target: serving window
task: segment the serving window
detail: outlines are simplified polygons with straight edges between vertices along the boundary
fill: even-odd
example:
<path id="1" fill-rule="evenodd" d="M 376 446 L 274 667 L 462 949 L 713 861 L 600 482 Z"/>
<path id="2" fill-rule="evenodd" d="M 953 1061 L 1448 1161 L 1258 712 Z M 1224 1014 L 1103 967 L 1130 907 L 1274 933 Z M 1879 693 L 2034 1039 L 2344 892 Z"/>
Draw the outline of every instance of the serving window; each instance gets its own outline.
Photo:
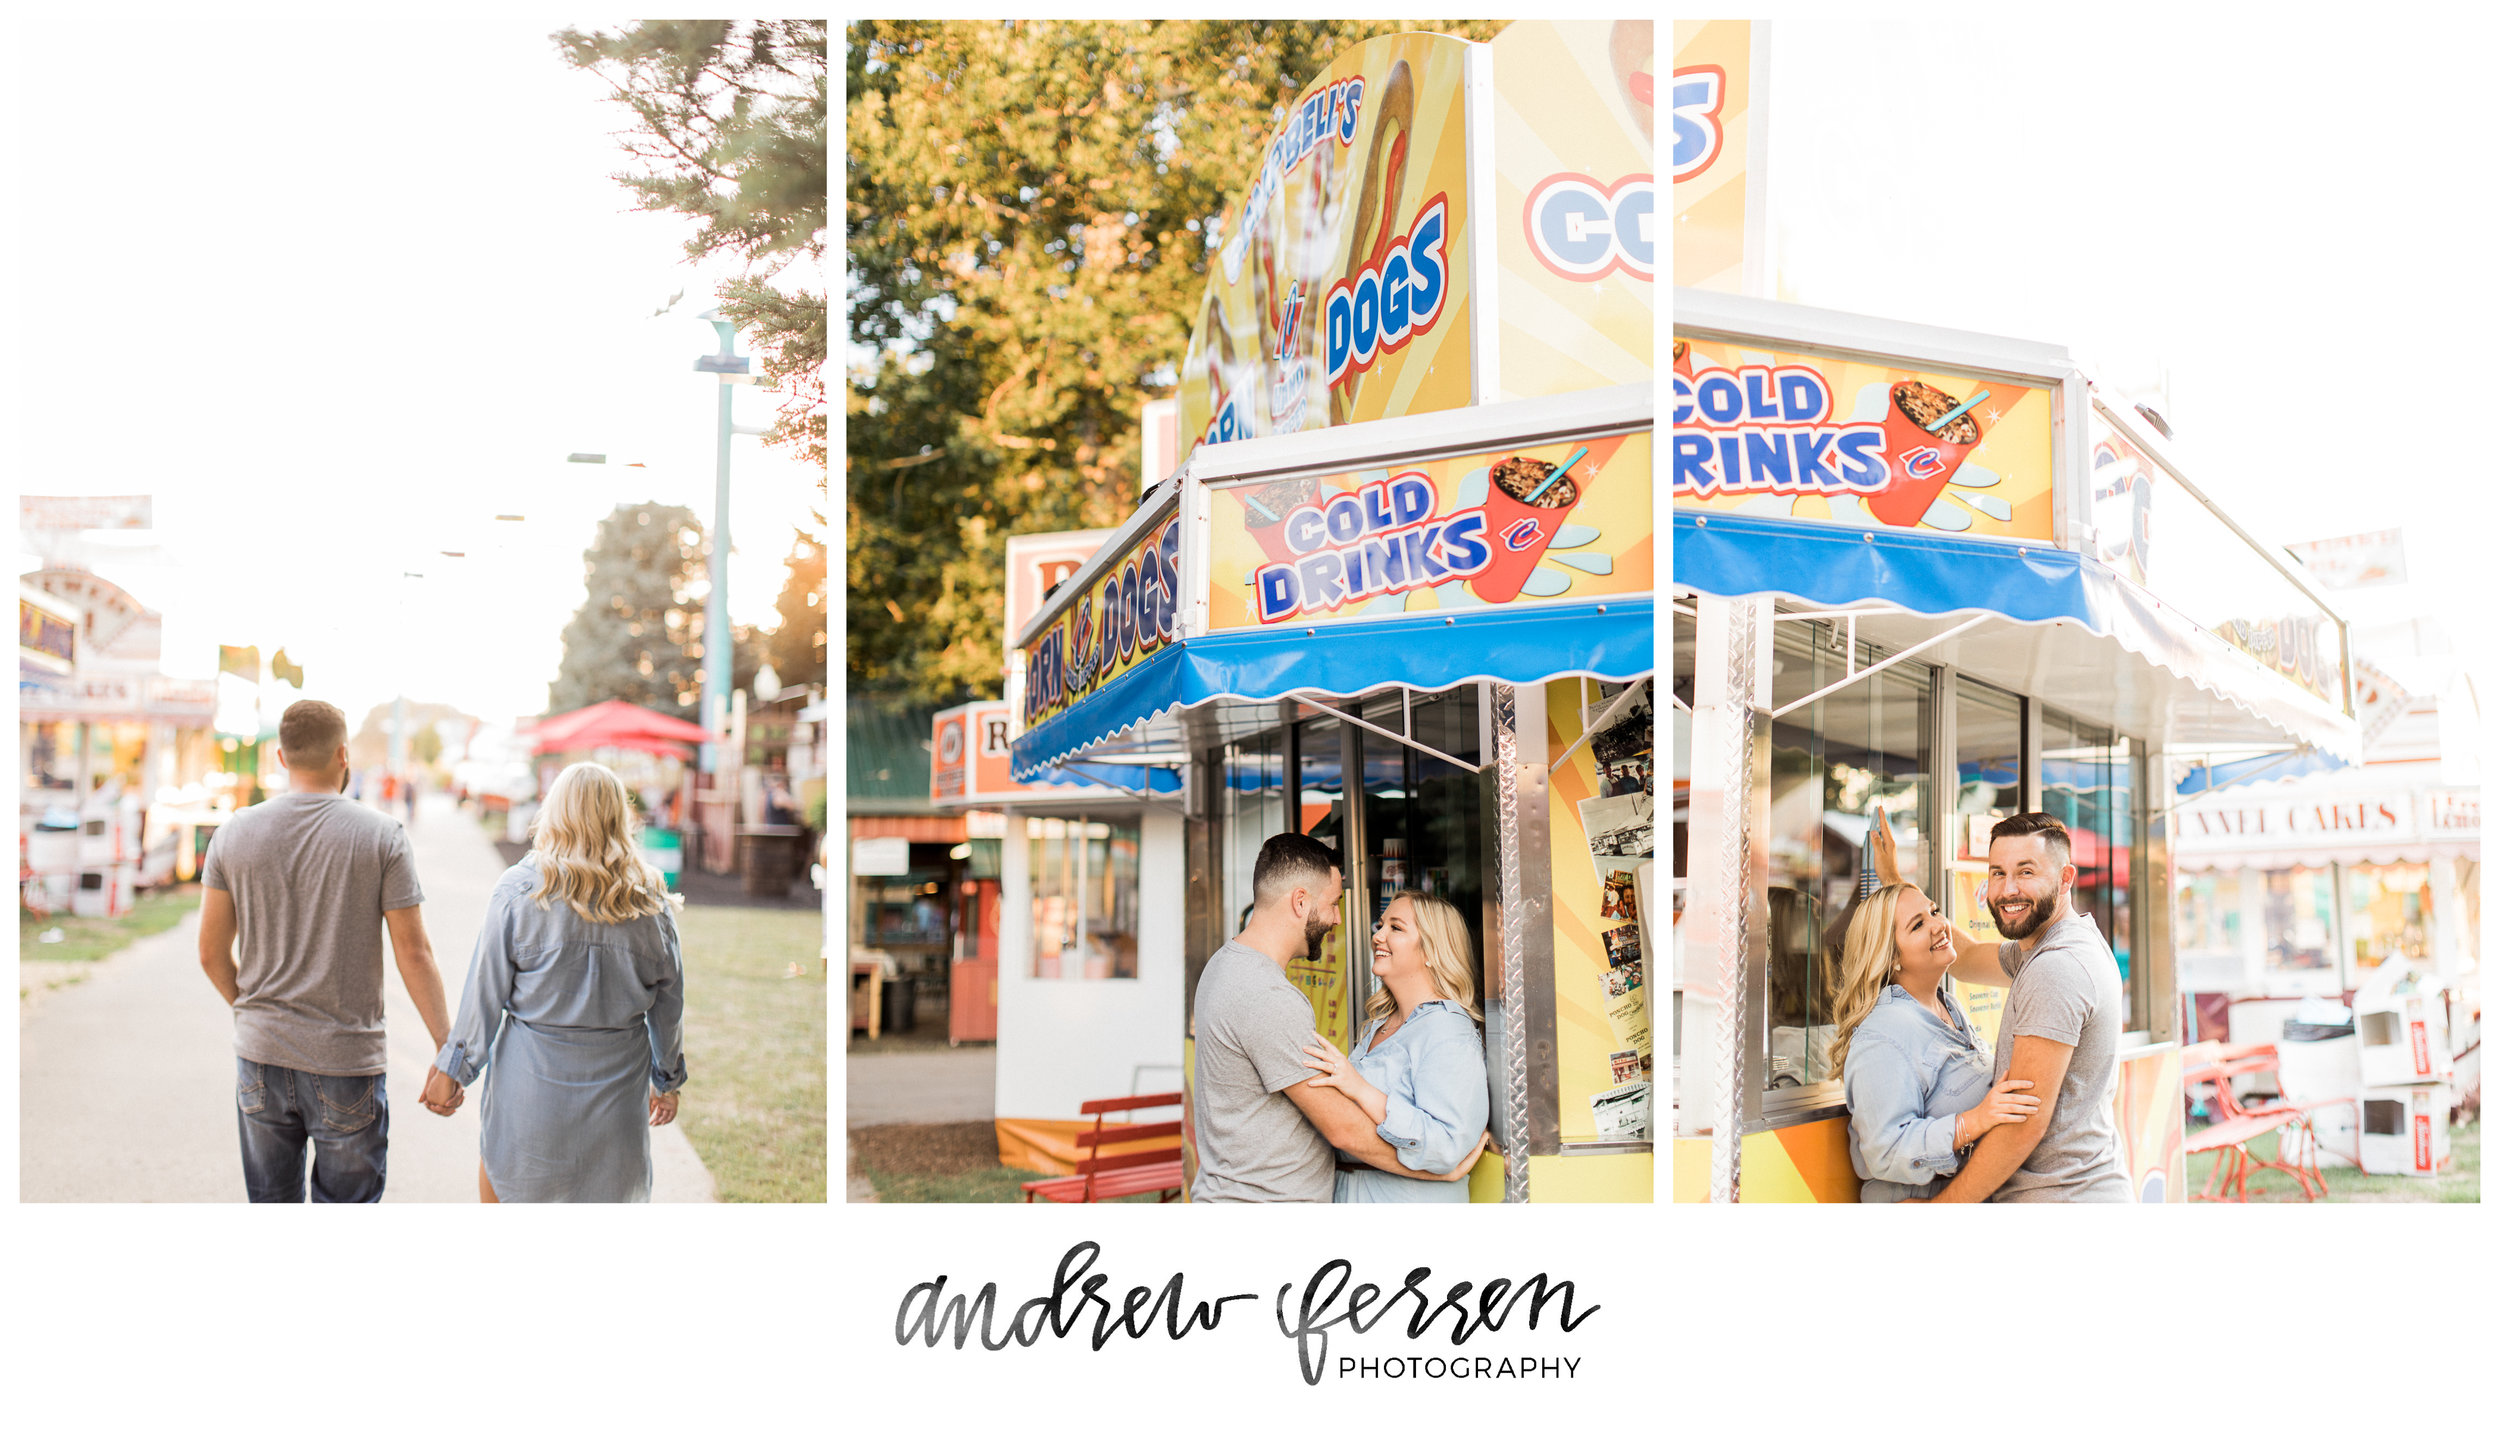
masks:
<path id="1" fill-rule="evenodd" d="M 1138 965 L 1138 856 L 1143 821 L 1136 815 L 1106 815 L 1085 819 L 1027 818 L 1033 937 L 1031 975 L 1038 979 L 1080 978 L 1085 979 L 1136 978 Z"/>
<path id="2" fill-rule="evenodd" d="M 1837 1092 L 1828 1062 L 1841 949 L 1860 874 L 1871 856 L 1868 838 L 1876 808 L 1889 810 L 1905 875 L 1923 869 L 1935 819 L 1930 784 L 1934 699 L 1931 672 L 1903 664 L 1835 691 L 1773 724 L 1771 731 L 1769 942 L 1764 1031 L 1752 1076 L 1762 1094 L 1792 1093 L 1827 1083 Z M 1848 652 L 1828 626 L 1789 621 L 1775 642 L 1773 701 L 1779 707 L 1845 678 Z M 1855 660 L 1859 669 L 1884 657 L 1862 643 Z"/>
<path id="3" fill-rule="evenodd" d="M 2418 861 L 2350 866 L 2345 869 L 2346 911 L 2345 929 L 2353 958 L 2349 984 L 2354 985 L 2391 956 L 2429 962 L 2431 898 L 2429 866 Z"/>
<path id="4" fill-rule="evenodd" d="M 2151 1025 L 2151 980 L 2137 964 L 2131 893 L 2135 869 L 2140 865 L 2145 833 L 2136 791 L 2145 783 L 2139 744 L 2050 708 L 2042 713 L 2041 808 L 2068 826 L 2076 872 L 2073 899 L 2076 909 L 2090 916 L 2109 943 L 2127 993 L 2126 1032 L 2147 1031 Z"/>

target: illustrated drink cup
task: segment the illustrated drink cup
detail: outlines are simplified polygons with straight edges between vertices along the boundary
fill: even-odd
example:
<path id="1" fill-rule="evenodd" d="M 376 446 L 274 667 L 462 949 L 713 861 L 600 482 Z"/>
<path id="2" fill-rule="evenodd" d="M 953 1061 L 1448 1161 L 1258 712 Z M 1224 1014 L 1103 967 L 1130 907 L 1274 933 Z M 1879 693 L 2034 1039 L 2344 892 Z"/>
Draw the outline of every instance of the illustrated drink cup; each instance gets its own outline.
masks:
<path id="1" fill-rule="evenodd" d="M 1251 488 L 1235 488 L 1232 494 L 1243 504 L 1245 525 L 1271 563 L 1290 563 L 1298 558 L 1285 541 L 1286 518 L 1294 508 L 1310 503 L 1318 496 L 1318 481 L 1305 477 L 1275 482 Z"/>
<path id="2" fill-rule="evenodd" d="M 1894 384 L 1882 427 L 1891 478 L 1885 489 L 1866 499 L 1866 507 L 1880 522 L 1897 527 L 1914 527 L 1919 523 L 1945 485 L 1983 436 L 1975 413 L 1964 413 L 1933 434 L 1925 427 L 1960 405 L 1960 400 L 1928 384 L 1912 381 Z"/>
<path id="3" fill-rule="evenodd" d="M 1532 507 L 1526 500 L 1554 472 L 1555 463 L 1514 455 L 1497 462 L 1490 468 L 1485 508 L 1487 519 L 1486 537 L 1492 547 L 1492 559 L 1486 570 L 1469 583 L 1476 596 L 1492 604 L 1506 603 L 1514 599 L 1586 488 L 1581 478 L 1594 476 L 1593 464 L 1585 460 L 1551 484 Z"/>

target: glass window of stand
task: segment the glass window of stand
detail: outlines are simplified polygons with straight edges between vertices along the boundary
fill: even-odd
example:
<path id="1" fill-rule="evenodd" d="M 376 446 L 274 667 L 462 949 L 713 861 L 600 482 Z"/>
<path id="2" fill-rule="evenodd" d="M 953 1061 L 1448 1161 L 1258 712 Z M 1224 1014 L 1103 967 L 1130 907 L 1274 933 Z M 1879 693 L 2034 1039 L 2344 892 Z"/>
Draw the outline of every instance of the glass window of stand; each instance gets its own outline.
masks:
<path id="1" fill-rule="evenodd" d="M 2346 934 L 2352 950 L 2352 980 L 2356 986 L 2391 955 L 2424 961 L 2430 957 L 2429 926 L 2432 902 L 2429 865 L 2417 862 L 2346 866 Z"/>
<path id="2" fill-rule="evenodd" d="M 1934 701 L 1932 672 L 1907 661 L 1819 698 L 1771 726 L 1769 947 L 1763 1044 L 1754 1063 L 1767 1104 L 1789 1098 L 1825 1102 L 1838 1095 L 1827 1065 L 1840 954 L 1876 807 L 1889 810 L 1905 876 L 1919 878 L 1935 820 L 1930 778 Z M 1838 632 L 1817 622 L 1782 622 L 1774 647 L 1773 704 L 1780 707 L 1846 678 L 1849 662 Z M 1885 658 L 1884 652 L 1862 642 L 1855 658 L 1859 669 Z"/>
<path id="3" fill-rule="evenodd" d="M 2140 758 L 2132 741 L 2049 708 L 2045 711 L 2041 745 L 2043 810 L 2068 826 L 2076 875 L 2073 898 L 2077 909 L 2090 917 L 2108 941 L 2127 992 L 2126 1031 L 2147 1031 L 2151 1022 L 2151 983 L 2133 957 L 2135 939 L 2130 895 L 2134 869 L 2141 858 L 2145 835 L 2134 792 L 2140 785 Z"/>
<path id="4" fill-rule="evenodd" d="M 1078 978 L 1095 979 L 1137 977 L 1137 862 L 1143 822 L 1137 815 L 1104 815 L 1089 819 L 1027 818 L 1033 935 L 1031 975 L 1038 979 Z"/>
<path id="5" fill-rule="evenodd" d="M 1490 772 L 1479 775 L 1446 760 L 1357 728 L 1362 764 L 1364 866 L 1369 924 L 1376 925 L 1395 896 L 1411 891 L 1431 892 L 1452 901 L 1467 924 L 1478 994 L 1483 994 L 1484 806 L 1492 787 Z M 1430 694 L 1374 696 L 1359 711 L 1368 723 L 1407 734 L 1418 744 L 1445 751 L 1470 764 L 1482 764 L 1478 726 L 1479 690 L 1471 686 Z M 1368 957 L 1358 957 L 1357 965 L 1368 969 Z"/>

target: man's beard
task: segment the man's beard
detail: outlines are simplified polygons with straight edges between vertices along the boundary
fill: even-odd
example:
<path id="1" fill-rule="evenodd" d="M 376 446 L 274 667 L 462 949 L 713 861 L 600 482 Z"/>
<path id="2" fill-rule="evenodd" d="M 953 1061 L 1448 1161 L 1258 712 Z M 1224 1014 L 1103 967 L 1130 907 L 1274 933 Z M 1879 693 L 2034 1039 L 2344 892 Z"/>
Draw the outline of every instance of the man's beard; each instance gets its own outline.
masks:
<path id="1" fill-rule="evenodd" d="M 1303 958 L 1316 961 L 1322 957 L 1323 944 L 1333 926 L 1314 915 L 1306 918 L 1306 951 Z"/>
<path id="2" fill-rule="evenodd" d="M 2051 892 L 2046 899 L 2033 899 L 2029 915 L 2018 923 L 2008 926 L 1994 901 L 1988 905 L 1992 920 L 2003 938 L 2016 941 L 2028 938 L 2062 913 L 2062 890 Z"/>

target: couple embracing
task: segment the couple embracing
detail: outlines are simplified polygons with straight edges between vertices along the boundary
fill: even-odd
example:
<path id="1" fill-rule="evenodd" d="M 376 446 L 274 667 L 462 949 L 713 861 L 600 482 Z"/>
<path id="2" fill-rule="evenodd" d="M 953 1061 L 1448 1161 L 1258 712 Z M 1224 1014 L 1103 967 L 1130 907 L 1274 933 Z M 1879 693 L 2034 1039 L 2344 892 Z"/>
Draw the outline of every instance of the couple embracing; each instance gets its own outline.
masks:
<path id="1" fill-rule="evenodd" d="M 1403 893 L 1390 903 L 1372 939 L 1372 969 L 1379 984 L 1350 1055 L 1318 1035 L 1311 1002 L 1284 974 L 1294 960 L 1318 957 L 1326 934 L 1340 923 L 1343 882 L 1333 849 L 1306 835 L 1286 832 L 1265 841 L 1253 867 L 1253 909 L 1240 933 L 1217 950 L 1201 973 L 1195 1001 L 1194 1119 L 1201 1166 L 1190 1195 L 1197 1202 L 1467 1202 L 1466 1179 L 1488 1145 L 1489 1096 L 1468 929 L 1454 905 L 1431 893 Z"/>
<path id="2" fill-rule="evenodd" d="M 235 1018 L 237 1116 L 247 1194 L 253 1202 L 304 1201 L 379 1202 L 389 1151 L 382 934 L 438 1052 L 420 1098 L 427 1110 L 450 1117 L 483 1074 L 478 1194 L 483 1201 L 647 1201 L 651 1182 L 649 1129 L 673 1120 L 686 1071 L 681 1049 L 682 973 L 673 894 L 636 851 L 634 815 L 619 778 L 597 765 L 572 765 L 555 778 L 533 827 L 533 851 L 494 884 L 457 1020 L 451 1019 L 425 927 L 413 849 L 401 823 L 348 798 L 347 723 L 337 707 L 311 699 L 290 705 L 279 725 L 288 792 L 236 814 L 213 838 L 202 874 L 200 962 Z"/>
<path id="3" fill-rule="evenodd" d="M 1862 896 L 1847 927 L 1837 993 L 1832 1061 L 1842 1079 L 1851 1119 L 1850 1150 L 1865 1202 L 2121 1202 L 2131 1198 L 2115 1142 L 2110 1103 L 2125 1012 L 2124 988 L 2109 943 L 2074 899 L 2075 871 L 2068 829 L 2052 816 L 2029 812 L 1998 821 L 1991 832 L 1985 902 L 2004 942 L 1982 941 L 1960 930 L 1920 890 L 1900 880 L 1893 836 L 1880 809 L 1871 830 L 1876 887 Z M 1944 980 L 1948 970 L 1958 979 L 2010 988 L 1994 1048 L 1984 1045 Z"/>

